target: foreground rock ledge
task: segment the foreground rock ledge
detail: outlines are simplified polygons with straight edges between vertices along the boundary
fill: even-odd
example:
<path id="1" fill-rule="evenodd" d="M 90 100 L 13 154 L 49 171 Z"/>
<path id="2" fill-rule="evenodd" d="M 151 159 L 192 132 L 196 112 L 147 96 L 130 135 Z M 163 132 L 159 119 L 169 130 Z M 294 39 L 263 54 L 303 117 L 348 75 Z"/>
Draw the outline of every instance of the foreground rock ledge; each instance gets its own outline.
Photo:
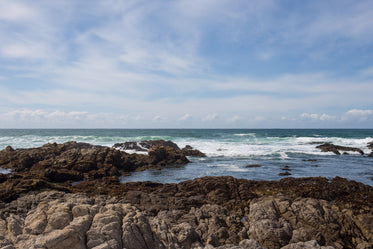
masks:
<path id="1" fill-rule="evenodd" d="M 96 186 L 97 190 L 106 191 L 111 195 L 99 195 L 91 190 L 86 193 L 69 193 L 57 191 L 30 192 L 8 203 L 0 203 L 0 248 L 126 248 L 130 249 L 159 248 L 287 248 L 373 248 L 373 190 L 370 186 L 340 178 L 336 178 L 330 181 L 324 178 L 286 179 L 277 182 L 251 181 L 229 177 L 206 177 L 175 184 L 161 184 L 146 182 L 120 184 L 108 183 Z M 89 185 L 81 185 L 69 191 L 85 191 L 81 188 Z"/>

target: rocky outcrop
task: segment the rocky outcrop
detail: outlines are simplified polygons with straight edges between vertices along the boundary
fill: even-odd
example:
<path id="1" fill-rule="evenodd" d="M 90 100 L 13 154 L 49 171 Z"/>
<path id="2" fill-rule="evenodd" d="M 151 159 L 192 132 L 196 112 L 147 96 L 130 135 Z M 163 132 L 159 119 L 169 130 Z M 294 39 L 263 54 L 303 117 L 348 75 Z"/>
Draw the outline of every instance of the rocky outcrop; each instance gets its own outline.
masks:
<path id="1" fill-rule="evenodd" d="M 359 154 L 364 155 L 364 152 L 360 149 L 358 148 L 341 146 L 328 143 L 324 143 L 326 144 L 323 144 L 315 147 L 318 148 L 323 152 L 332 152 L 337 155 L 341 155 L 341 152 L 339 151 L 344 151 L 344 153 L 347 153 L 347 151 L 356 152 L 361 153 Z"/>
<path id="2" fill-rule="evenodd" d="M 372 150 L 372 152 L 367 156 L 369 157 L 373 157 L 373 140 L 371 143 L 370 141 L 367 145 L 368 148 Z"/>
<path id="3" fill-rule="evenodd" d="M 162 248 L 167 249 L 210 248 L 285 248 L 369 248 L 373 245 L 372 230 L 367 231 L 358 220 L 363 219 L 368 223 L 367 217 L 372 217 L 371 209 L 366 209 L 365 217 L 325 200 L 303 197 L 294 198 L 282 194 L 269 196 L 255 197 L 246 196 L 238 208 L 233 209 L 222 203 L 224 197 L 212 197 L 221 195 L 209 189 L 207 182 L 205 188 L 196 191 L 205 192 L 205 198 L 210 197 L 209 204 L 205 202 L 193 206 L 187 205 L 182 192 L 174 195 L 174 199 L 163 199 L 164 207 L 153 213 L 150 208 L 129 195 L 115 198 L 107 195 L 91 197 L 82 193 L 71 194 L 58 191 L 47 191 L 37 194 L 30 193 L 11 202 L 0 204 L 0 248 L 127 248 L 131 249 Z M 166 191 L 170 186 L 158 185 L 156 193 L 159 197 Z M 195 181 L 183 183 L 183 187 L 176 185 L 177 189 L 193 188 Z M 244 191 L 237 191 L 234 202 L 241 202 L 239 195 L 245 196 Z M 139 189 L 134 196 L 145 196 L 150 194 Z"/>
<path id="4" fill-rule="evenodd" d="M 196 149 L 195 149 L 189 145 L 187 145 L 181 150 L 182 152 L 185 156 L 200 157 L 207 157 L 205 156 L 207 155 L 202 152 Z"/>
<path id="5" fill-rule="evenodd" d="M 169 147 L 173 148 L 175 151 L 181 151 L 181 152 L 184 156 L 201 157 L 206 157 L 206 155 L 200 151 L 196 149 L 195 149 L 189 145 L 187 145 L 182 149 L 179 148 L 178 145 L 171 141 L 159 140 L 144 140 L 146 141 L 136 142 L 132 142 L 118 143 L 113 145 L 113 149 L 114 148 L 122 150 L 130 150 L 144 152 L 148 151 L 153 147 Z"/>
<path id="6" fill-rule="evenodd" d="M 174 148 L 176 150 L 180 150 L 180 149 L 177 144 L 171 141 L 159 140 L 145 140 L 143 141 L 137 142 L 133 142 L 117 143 L 113 145 L 113 148 L 124 150 L 144 151 L 148 151 L 150 148 L 154 146 L 159 147 L 159 146 L 168 147 Z"/>
<path id="7" fill-rule="evenodd" d="M 108 176 L 119 176 L 136 170 L 177 164 L 185 164 L 190 161 L 179 151 L 171 147 L 157 146 L 153 146 L 147 155 L 130 154 L 113 148 L 106 147 L 74 142 L 68 142 L 61 144 L 47 144 L 41 147 L 26 149 L 19 149 L 15 150 L 8 146 L 5 150 L 0 151 L 0 167 L 11 169 L 17 173 L 23 173 L 28 172 L 42 174 L 48 179 L 53 182 L 78 181 L 86 179 L 96 179 Z"/>

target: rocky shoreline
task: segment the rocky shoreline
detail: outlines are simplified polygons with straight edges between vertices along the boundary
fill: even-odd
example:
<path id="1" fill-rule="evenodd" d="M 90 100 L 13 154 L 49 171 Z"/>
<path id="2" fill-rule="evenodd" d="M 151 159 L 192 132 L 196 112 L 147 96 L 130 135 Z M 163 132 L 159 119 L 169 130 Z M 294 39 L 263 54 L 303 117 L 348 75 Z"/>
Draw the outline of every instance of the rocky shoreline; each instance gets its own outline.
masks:
<path id="1" fill-rule="evenodd" d="M 322 177 L 312 178 L 285 178 L 279 181 L 257 181 L 224 177 L 205 177 L 174 184 L 164 184 L 149 182 L 120 183 L 119 176 L 152 167 L 161 168 L 166 165 L 184 164 L 188 162 L 182 149 L 159 145 L 147 147 L 148 155 L 129 154 L 113 148 L 72 142 L 61 144 L 48 144 L 38 148 L 15 150 L 9 147 L 0 152 L 0 166 L 14 170 L 11 174 L 0 174 L 0 249 L 25 248 L 83 248 L 98 249 L 121 248 L 167 248 L 171 249 L 184 248 L 206 249 L 217 248 L 266 248 L 270 249 L 311 248 L 373 248 L 373 187 L 338 177 L 330 180 Z"/>

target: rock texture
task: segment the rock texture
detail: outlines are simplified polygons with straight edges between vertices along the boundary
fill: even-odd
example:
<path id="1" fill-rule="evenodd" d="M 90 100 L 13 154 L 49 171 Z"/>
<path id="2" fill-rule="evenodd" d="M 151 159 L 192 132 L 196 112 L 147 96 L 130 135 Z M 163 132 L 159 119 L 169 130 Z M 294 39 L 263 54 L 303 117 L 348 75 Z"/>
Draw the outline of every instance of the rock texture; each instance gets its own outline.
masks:
<path id="1" fill-rule="evenodd" d="M 148 155 L 129 154 L 112 148 L 72 142 L 62 144 L 49 144 L 33 149 L 13 149 L 9 147 L 0 152 L 0 164 L 15 171 L 10 174 L 0 174 L 0 249 L 25 248 L 78 248 L 101 249 L 117 248 L 138 249 L 163 249 L 260 248 L 276 249 L 283 248 L 354 248 L 367 249 L 373 247 L 373 187 L 338 177 L 330 180 L 323 178 L 285 178 L 279 181 L 253 181 L 228 177 L 205 177 L 174 184 L 164 184 L 149 182 L 120 183 L 119 176 L 130 171 L 185 162 L 185 156 L 181 151 L 168 146 L 152 146 L 148 151 Z"/>
<path id="2" fill-rule="evenodd" d="M 144 140 L 146 141 L 136 142 L 132 142 L 118 143 L 113 145 L 113 149 L 114 148 L 122 150 L 129 150 L 140 151 L 144 152 L 148 151 L 153 147 L 159 147 L 161 146 L 166 147 L 170 147 L 177 151 L 181 151 L 182 154 L 186 156 L 201 157 L 206 157 L 206 155 L 200 151 L 195 149 L 189 145 L 187 145 L 182 149 L 179 148 L 178 145 L 171 141 L 159 140 Z"/>
<path id="3" fill-rule="evenodd" d="M 370 141 L 367 145 L 368 148 L 372 150 L 372 152 L 367 156 L 369 157 L 373 157 L 373 140 L 371 143 Z"/>
<path id="4" fill-rule="evenodd" d="M 180 151 L 168 146 L 153 146 L 149 151 L 148 155 L 129 154 L 122 151 L 107 147 L 74 142 L 68 142 L 61 144 L 47 144 L 39 148 L 23 149 L 14 150 L 9 146 L 4 150 L 0 152 L 0 167 L 11 169 L 15 172 L 29 172 L 42 174 L 48 179 L 53 182 L 63 182 L 68 180 L 75 181 L 86 179 L 95 179 L 107 176 L 118 176 L 136 170 L 175 164 L 187 164 L 189 161 Z"/>
<path id="5" fill-rule="evenodd" d="M 292 198 L 282 195 L 258 197 L 248 200 L 239 212 L 220 204 L 204 204 L 193 206 L 177 205 L 169 203 L 155 213 L 129 196 L 118 198 L 103 195 L 90 197 L 83 193 L 71 194 L 58 191 L 46 191 L 38 194 L 29 194 L 11 202 L 1 204 L 0 217 L 0 248 L 88 248 L 92 249 L 107 248 L 127 248 L 131 249 L 166 248 L 264 248 L 372 248 L 372 232 L 364 233 L 365 229 L 358 224 L 356 215 L 327 201 L 310 198 Z M 174 201 L 183 201 L 181 197 Z"/>
<path id="6" fill-rule="evenodd" d="M 326 144 L 323 144 L 315 147 L 318 148 L 324 152 L 332 152 L 337 155 L 341 155 L 341 152 L 339 151 L 344 151 L 344 153 L 347 153 L 347 151 L 357 152 L 361 154 L 362 155 L 364 155 L 364 152 L 360 149 L 358 148 L 341 146 L 328 143 L 324 143 Z"/>

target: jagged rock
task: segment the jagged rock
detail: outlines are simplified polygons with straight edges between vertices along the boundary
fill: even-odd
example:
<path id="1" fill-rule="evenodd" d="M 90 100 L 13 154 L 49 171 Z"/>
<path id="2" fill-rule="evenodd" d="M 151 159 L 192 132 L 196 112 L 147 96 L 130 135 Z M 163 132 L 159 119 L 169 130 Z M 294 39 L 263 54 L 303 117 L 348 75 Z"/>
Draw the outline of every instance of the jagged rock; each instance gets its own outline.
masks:
<path id="1" fill-rule="evenodd" d="M 372 150 L 373 150 L 373 140 L 372 142 L 368 142 L 367 145 L 368 148 Z"/>
<path id="2" fill-rule="evenodd" d="M 334 247 L 329 246 L 323 247 L 325 246 L 321 246 L 314 240 L 310 240 L 312 241 L 302 242 L 301 242 L 290 244 L 281 248 L 282 249 L 334 249 Z"/>
<path id="3" fill-rule="evenodd" d="M 128 150 L 143 151 L 147 151 L 152 147 L 154 146 L 159 147 L 159 146 L 168 147 L 174 148 L 176 150 L 180 150 L 180 147 L 179 149 L 178 145 L 171 141 L 159 140 L 144 140 L 146 141 L 137 142 L 133 142 L 117 143 L 113 145 L 113 149 L 114 148 L 122 150 Z"/>
<path id="4" fill-rule="evenodd" d="M 144 182 L 121 184 L 115 181 L 90 181 L 75 185 L 69 190 L 88 192 L 94 197 L 81 193 L 64 193 L 59 191 L 23 192 L 22 196 L 10 202 L 0 203 L 0 241 L 8 241 L 6 245 L 21 248 L 118 248 L 244 248 L 245 243 L 252 244 L 256 247 L 279 248 L 293 244 L 292 246 L 306 246 L 314 239 L 320 247 L 329 246 L 336 248 L 368 248 L 373 245 L 373 187 L 340 178 L 330 180 L 323 178 L 305 178 L 301 179 L 287 178 L 277 182 L 261 181 L 251 181 L 229 177 L 205 177 L 176 184 L 164 184 Z M 106 195 L 98 195 L 98 192 L 89 192 L 87 183 L 92 183 L 92 188 Z"/>
<path id="5" fill-rule="evenodd" d="M 181 150 L 182 152 L 185 156 L 200 157 L 206 157 L 206 154 L 205 154 L 200 151 L 196 149 L 195 149 L 189 145 L 187 145 Z"/>
<path id="6" fill-rule="evenodd" d="M 217 204 L 207 204 L 200 207 L 193 207 L 189 209 L 172 209 L 166 208 L 155 215 L 141 210 L 138 205 L 124 202 L 130 201 L 126 198 L 120 199 L 105 196 L 89 197 L 83 194 L 69 194 L 53 191 L 21 197 L 15 201 L 7 204 L 0 212 L 0 245 L 12 248 L 85 248 L 93 249 L 102 248 L 125 248 L 132 249 L 153 248 L 157 249 L 220 248 L 236 249 L 253 248 L 261 249 L 298 248 L 369 248 L 372 244 L 372 238 L 366 237 L 356 222 L 356 215 L 340 209 L 327 201 L 310 198 L 290 198 L 286 196 L 270 196 L 252 199 L 241 212 L 231 210 Z M 27 210 L 22 211 L 12 208 L 18 204 L 24 203 Z"/>
<path id="7" fill-rule="evenodd" d="M 136 170 L 162 166 L 166 165 L 185 164 L 189 162 L 187 158 L 181 153 L 180 149 L 175 149 L 169 146 L 165 147 L 161 146 L 153 147 L 149 150 L 149 156 L 135 154 L 131 154 L 108 147 L 92 145 L 84 143 L 68 142 L 61 144 L 47 144 L 41 147 L 28 149 L 20 149 L 14 150 L 8 147 L 4 150 L 0 151 L 0 167 L 11 169 L 15 172 L 22 173 L 28 172 L 43 175 L 48 181 L 55 182 L 78 181 L 85 179 L 95 179 L 110 176 L 120 176 Z M 0 182 L 4 181 L 1 175 Z"/>
<path id="8" fill-rule="evenodd" d="M 148 150 L 148 154 L 150 158 L 152 164 L 161 165 L 183 164 L 185 164 L 189 162 L 189 161 L 181 151 L 182 150 L 177 150 L 171 147 L 166 146 L 153 146 Z"/>
<path id="9" fill-rule="evenodd" d="M 200 151 L 196 149 L 195 149 L 189 145 L 187 145 L 182 149 L 179 148 L 178 145 L 171 141 L 159 140 L 144 140 L 146 141 L 136 142 L 132 142 L 118 143 L 113 145 L 113 149 L 114 148 L 122 150 L 131 150 L 143 152 L 150 151 L 152 147 L 159 147 L 157 148 L 163 147 L 167 148 L 168 147 L 172 148 L 177 152 L 181 151 L 181 153 L 185 156 L 202 157 L 206 157 L 206 155 Z"/>
<path id="10" fill-rule="evenodd" d="M 341 154 L 340 151 L 348 151 L 357 152 L 361 154 L 362 155 L 364 155 L 364 153 L 361 149 L 352 147 L 348 147 L 336 145 L 328 143 L 324 143 L 326 144 L 323 144 L 315 147 L 321 149 L 322 152 L 332 152 L 337 155 L 339 155 Z"/>

